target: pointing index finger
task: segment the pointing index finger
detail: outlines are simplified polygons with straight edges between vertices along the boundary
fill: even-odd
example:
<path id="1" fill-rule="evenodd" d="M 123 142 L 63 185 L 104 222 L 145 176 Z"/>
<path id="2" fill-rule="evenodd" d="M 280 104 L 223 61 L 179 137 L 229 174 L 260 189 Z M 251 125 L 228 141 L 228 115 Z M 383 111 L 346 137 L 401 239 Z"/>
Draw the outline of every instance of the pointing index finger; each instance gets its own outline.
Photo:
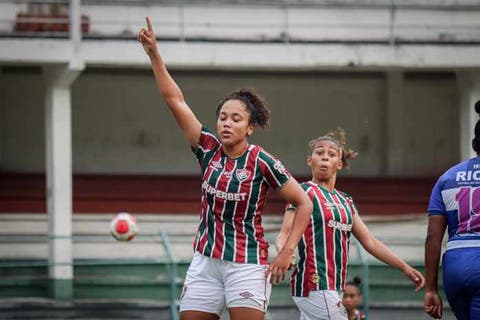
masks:
<path id="1" fill-rule="evenodd" d="M 151 20 L 147 15 L 146 19 L 147 27 L 148 31 L 153 31 L 153 28 Z"/>

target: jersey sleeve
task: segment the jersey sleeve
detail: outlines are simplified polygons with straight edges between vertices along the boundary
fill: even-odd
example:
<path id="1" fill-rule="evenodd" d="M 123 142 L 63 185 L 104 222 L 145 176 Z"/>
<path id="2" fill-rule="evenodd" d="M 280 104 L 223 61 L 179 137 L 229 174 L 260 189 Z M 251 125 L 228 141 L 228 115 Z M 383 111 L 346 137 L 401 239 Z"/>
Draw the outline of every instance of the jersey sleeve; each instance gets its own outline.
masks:
<path id="1" fill-rule="evenodd" d="M 312 198 L 309 192 L 308 191 L 309 186 L 304 182 L 303 181 L 300 185 L 309 198 L 312 199 Z M 296 211 L 296 206 L 292 203 L 287 201 L 285 207 L 285 211 L 290 210 Z"/>
<path id="2" fill-rule="evenodd" d="M 438 180 L 432 190 L 429 203 L 428 210 L 428 215 L 444 215 L 446 214 L 446 210 L 442 195 L 442 193 L 444 182 L 442 178 L 443 176 L 438 179 Z"/>
<path id="3" fill-rule="evenodd" d="M 219 148 L 221 144 L 218 138 L 206 127 L 202 127 L 198 146 L 196 148 L 192 148 L 193 153 L 195 154 L 200 165 L 203 169 L 205 161 L 210 156 Z"/>
<path id="4" fill-rule="evenodd" d="M 284 186 L 291 176 L 291 174 L 287 171 L 283 165 L 280 160 L 269 154 L 265 151 L 261 150 L 259 154 L 259 163 L 264 179 L 271 188 L 274 189 Z"/>

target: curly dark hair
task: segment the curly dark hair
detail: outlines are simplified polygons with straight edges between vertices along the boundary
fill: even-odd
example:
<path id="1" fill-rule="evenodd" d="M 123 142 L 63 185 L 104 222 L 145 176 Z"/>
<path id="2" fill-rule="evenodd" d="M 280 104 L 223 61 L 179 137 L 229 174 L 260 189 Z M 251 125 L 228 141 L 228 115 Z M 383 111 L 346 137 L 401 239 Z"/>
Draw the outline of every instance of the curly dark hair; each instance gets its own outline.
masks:
<path id="1" fill-rule="evenodd" d="M 242 102 L 245 106 L 250 115 L 249 124 L 263 128 L 268 127 L 270 116 L 270 111 L 266 104 L 265 99 L 260 96 L 251 89 L 242 88 L 231 93 L 224 97 L 219 103 L 217 107 L 216 112 L 218 118 L 220 111 L 222 107 L 227 101 L 232 100 L 238 100 Z"/>
<path id="2" fill-rule="evenodd" d="M 474 138 L 472 140 L 472 146 L 473 150 L 478 154 L 476 155 L 480 154 L 480 118 L 476 123 L 474 132 L 475 134 Z M 475 103 L 475 110 L 480 116 L 480 100 Z"/>
<path id="3" fill-rule="evenodd" d="M 316 145 L 321 141 L 327 140 L 332 142 L 336 144 L 341 150 L 342 157 L 341 158 L 342 163 L 344 168 L 349 168 L 349 160 L 355 158 L 358 154 L 357 152 L 351 149 L 346 146 L 346 132 L 341 128 L 337 128 L 336 130 L 328 132 L 328 133 L 315 139 L 310 140 L 309 145 L 309 154 L 311 155 Z"/>

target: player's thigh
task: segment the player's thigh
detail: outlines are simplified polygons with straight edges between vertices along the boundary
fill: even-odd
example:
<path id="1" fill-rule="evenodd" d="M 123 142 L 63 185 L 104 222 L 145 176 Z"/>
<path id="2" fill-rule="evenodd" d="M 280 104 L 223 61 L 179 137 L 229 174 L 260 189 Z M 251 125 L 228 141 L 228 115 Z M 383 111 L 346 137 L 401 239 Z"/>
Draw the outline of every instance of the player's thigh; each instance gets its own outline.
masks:
<path id="1" fill-rule="evenodd" d="M 465 253 L 468 254 L 468 266 L 466 272 L 466 281 L 468 284 L 468 290 L 470 293 L 471 298 L 470 301 L 470 320 L 480 320 L 480 248 L 468 248 L 470 249 Z"/>
<path id="2" fill-rule="evenodd" d="M 266 313 L 262 311 L 254 308 L 244 307 L 230 307 L 229 310 L 230 320 L 246 320 L 244 319 L 253 320 L 264 320 L 265 314 Z"/>
<path id="3" fill-rule="evenodd" d="M 300 312 L 300 320 L 310 320 L 306 314 L 302 312 Z"/>
<path id="4" fill-rule="evenodd" d="M 470 311 L 470 320 L 480 320 L 480 288 L 473 296 L 472 300 L 471 298 Z"/>
<path id="5" fill-rule="evenodd" d="M 463 262 L 466 257 L 465 255 L 467 252 L 463 249 L 448 250 L 444 255 L 442 264 L 443 268 L 443 283 L 445 294 L 453 312 L 458 319 L 470 319 L 471 295 L 469 291 L 467 278 L 468 266 Z"/>
<path id="6" fill-rule="evenodd" d="M 191 314 L 190 310 L 208 314 L 220 315 L 225 307 L 225 292 L 221 274 L 219 271 L 219 261 L 196 253 L 188 269 L 183 288 L 180 300 L 180 312 L 183 319 Z M 209 315 L 198 315 L 206 318 L 204 319 L 215 319 L 208 316 Z"/>
<path id="7" fill-rule="evenodd" d="M 227 308 L 247 308 L 257 310 L 262 313 L 266 312 L 270 298 L 271 290 L 271 285 L 265 274 L 267 266 L 251 264 L 230 263 L 226 269 L 225 276 L 225 295 Z"/>
<path id="8" fill-rule="evenodd" d="M 312 320 L 347 320 L 347 316 L 346 311 L 337 292 L 332 290 L 321 290 L 319 291 L 311 291 L 308 297 L 293 297 L 294 301 L 299 309 L 306 318 Z"/>
<path id="9" fill-rule="evenodd" d="M 184 311 L 180 312 L 180 320 L 216 320 L 220 319 L 219 315 L 214 313 L 210 313 L 199 311 L 193 311 L 189 310 L 191 311 Z"/>

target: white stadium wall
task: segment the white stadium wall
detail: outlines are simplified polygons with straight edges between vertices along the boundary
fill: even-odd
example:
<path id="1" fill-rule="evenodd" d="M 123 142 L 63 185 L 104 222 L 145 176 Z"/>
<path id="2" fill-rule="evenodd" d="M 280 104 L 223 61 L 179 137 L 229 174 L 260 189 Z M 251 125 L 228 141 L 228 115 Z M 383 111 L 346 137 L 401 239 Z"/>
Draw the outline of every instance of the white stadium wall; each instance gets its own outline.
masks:
<path id="1" fill-rule="evenodd" d="M 398 149 L 402 165 L 388 174 L 403 176 L 435 176 L 459 159 L 459 100 L 454 73 L 405 73 L 403 104 L 399 119 L 389 124 L 391 130 L 402 133 L 399 145 L 388 146 L 389 141 L 385 139 L 386 77 L 382 72 L 264 72 L 238 71 L 172 71 L 188 102 L 203 123 L 214 130 L 216 104 L 230 90 L 244 86 L 253 87 L 267 98 L 272 110 L 271 129 L 257 132 L 252 142 L 261 144 L 269 151 L 280 158 L 294 174 L 306 176 L 309 172 L 305 160 L 308 140 L 338 126 L 346 129 L 351 147 L 361 153 L 347 174 L 353 176 L 385 176 L 386 147 Z M 91 68 L 81 74 L 72 87 L 73 173 L 128 174 L 198 174 L 198 166 L 156 90 L 150 70 Z M 44 172 L 44 92 L 40 68 L 5 67 L 0 82 L 0 170 L 16 172 Z"/>
<path id="2" fill-rule="evenodd" d="M 0 170 L 7 171 L 32 172 L 45 172 L 45 166 L 44 154 L 45 144 L 44 103 L 44 89 L 40 69 L 28 69 L 24 68 L 18 69 L 2 69 L 2 80 L 0 83 L 0 104 L 2 111 L 0 122 L 2 133 L 0 136 L 0 147 L 2 156 L 0 166 Z"/>
<path id="3" fill-rule="evenodd" d="M 404 99 L 405 107 L 403 120 L 398 129 L 406 133 L 401 147 L 404 151 L 404 165 L 403 172 L 408 175 L 422 175 L 426 173 L 438 175 L 452 165 L 460 160 L 459 130 L 460 118 L 460 100 L 454 74 L 431 74 L 414 73 L 406 75 L 404 93 Z"/>

